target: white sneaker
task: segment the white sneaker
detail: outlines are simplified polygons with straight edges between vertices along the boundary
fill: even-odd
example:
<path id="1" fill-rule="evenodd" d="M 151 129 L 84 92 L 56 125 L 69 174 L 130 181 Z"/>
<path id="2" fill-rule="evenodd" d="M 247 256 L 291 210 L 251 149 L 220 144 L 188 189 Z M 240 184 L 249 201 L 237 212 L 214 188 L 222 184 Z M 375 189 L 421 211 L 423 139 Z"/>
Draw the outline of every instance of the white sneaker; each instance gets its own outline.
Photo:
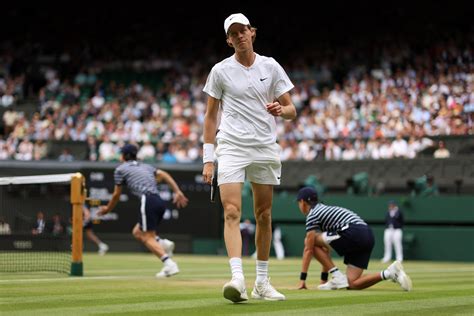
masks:
<path id="1" fill-rule="evenodd" d="M 109 246 L 106 244 L 103 243 L 99 245 L 99 247 L 98 254 L 101 255 L 105 255 L 105 253 L 109 250 Z"/>
<path id="2" fill-rule="evenodd" d="M 158 241 L 162 247 L 165 251 L 168 256 L 171 257 L 173 256 L 173 252 L 175 248 L 175 244 L 174 242 L 167 239 L 161 239 Z"/>
<path id="3" fill-rule="evenodd" d="M 161 278 L 170 277 L 180 272 L 177 264 L 175 262 L 170 259 L 169 259 L 165 261 L 164 266 L 161 271 L 156 274 L 157 279 L 158 278 Z"/>
<path id="4" fill-rule="evenodd" d="M 260 299 L 274 301 L 281 301 L 286 299 L 284 295 L 276 290 L 270 283 L 270 278 L 266 278 L 266 280 L 262 283 L 255 283 L 254 287 L 251 294 L 252 298 L 256 299 Z"/>
<path id="5" fill-rule="evenodd" d="M 246 301 L 248 300 L 248 297 L 245 284 L 245 281 L 241 279 L 233 278 L 232 280 L 226 283 L 223 287 L 223 297 L 235 303 Z"/>
<path id="6" fill-rule="evenodd" d="M 343 274 L 340 275 L 331 277 L 331 280 L 323 284 L 318 285 L 318 289 L 321 290 L 335 290 L 339 289 L 346 288 L 349 286 L 347 278 L 347 276 Z"/>
<path id="7" fill-rule="evenodd" d="M 394 261 L 387 269 L 390 275 L 389 277 L 392 281 L 397 283 L 401 286 L 403 290 L 407 291 L 411 291 L 412 289 L 412 282 L 410 277 L 406 274 L 402 265 L 400 261 Z"/>

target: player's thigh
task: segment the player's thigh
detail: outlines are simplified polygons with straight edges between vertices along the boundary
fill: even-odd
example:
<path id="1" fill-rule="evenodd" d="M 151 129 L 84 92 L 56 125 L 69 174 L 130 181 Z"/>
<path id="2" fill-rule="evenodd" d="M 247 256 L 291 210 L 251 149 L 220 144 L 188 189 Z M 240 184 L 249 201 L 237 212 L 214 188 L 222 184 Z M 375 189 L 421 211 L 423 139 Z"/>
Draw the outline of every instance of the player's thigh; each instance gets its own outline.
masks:
<path id="1" fill-rule="evenodd" d="M 250 154 L 252 159 L 252 163 L 246 168 L 246 176 L 249 181 L 257 184 L 278 185 L 280 184 L 281 174 L 280 147 L 278 144 L 271 144 L 273 145 L 266 146 L 259 148 L 251 148 Z"/>
<path id="2" fill-rule="evenodd" d="M 225 213 L 229 211 L 239 211 L 240 213 L 242 203 L 241 199 L 241 195 L 243 183 L 226 183 L 219 186 L 221 201 Z"/>
<path id="3" fill-rule="evenodd" d="M 273 185 L 255 183 L 251 182 L 253 192 L 254 208 L 255 215 L 263 211 L 271 211 L 273 196 Z"/>

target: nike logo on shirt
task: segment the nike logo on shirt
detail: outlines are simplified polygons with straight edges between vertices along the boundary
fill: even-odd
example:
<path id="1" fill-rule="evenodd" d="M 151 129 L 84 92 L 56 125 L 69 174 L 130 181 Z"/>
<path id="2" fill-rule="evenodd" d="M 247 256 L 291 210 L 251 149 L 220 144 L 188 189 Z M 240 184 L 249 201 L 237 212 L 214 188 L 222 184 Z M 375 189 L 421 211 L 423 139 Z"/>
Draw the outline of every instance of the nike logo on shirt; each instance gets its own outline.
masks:
<path id="1" fill-rule="evenodd" d="M 264 78 L 260 78 L 261 83 L 262 82 L 268 78 L 266 77 Z"/>

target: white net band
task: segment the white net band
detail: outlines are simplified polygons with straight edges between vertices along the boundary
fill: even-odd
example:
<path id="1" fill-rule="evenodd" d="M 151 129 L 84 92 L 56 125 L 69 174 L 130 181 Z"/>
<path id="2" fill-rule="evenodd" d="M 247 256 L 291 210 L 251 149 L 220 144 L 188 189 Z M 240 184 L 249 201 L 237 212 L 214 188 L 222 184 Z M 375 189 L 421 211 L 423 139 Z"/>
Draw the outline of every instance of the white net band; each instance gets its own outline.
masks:
<path id="1" fill-rule="evenodd" d="M 4 177 L 0 177 L 0 185 L 23 184 L 27 184 L 50 183 L 65 183 L 70 182 L 73 176 L 77 175 L 77 173 L 69 173 L 67 174 L 56 174 L 46 175 L 26 176 Z"/>

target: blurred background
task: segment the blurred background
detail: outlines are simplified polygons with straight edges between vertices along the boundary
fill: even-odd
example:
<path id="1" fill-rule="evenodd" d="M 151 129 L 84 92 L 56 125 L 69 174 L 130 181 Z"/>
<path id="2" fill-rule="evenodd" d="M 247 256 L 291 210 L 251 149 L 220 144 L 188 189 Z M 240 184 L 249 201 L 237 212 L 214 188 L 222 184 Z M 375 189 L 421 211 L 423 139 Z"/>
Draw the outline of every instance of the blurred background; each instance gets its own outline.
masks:
<path id="1" fill-rule="evenodd" d="M 213 64 L 234 53 L 225 42 L 223 20 L 232 13 L 243 12 L 257 29 L 256 52 L 276 59 L 286 70 L 295 85 L 291 95 L 299 113 L 295 121 L 278 121 L 278 135 L 283 163 L 282 185 L 275 189 L 273 224 L 280 228 L 286 256 L 300 256 L 303 247 L 304 221 L 294 202 L 294 194 L 303 185 L 313 185 L 326 203 L 345 206 L 357 212 L 373 226 L 378 240 L 373 257 L 382 258 L 384 221 L 388 200 L 395 200 L 405 214 L 404 252 L 407 259 L 474 260 L 474 137 L 474 40 L 473 7 L 468 1 L 399 3 L 318 1 L 309 8 L 307 3 L 293 1 L 285 7 L 242 1 L 237 4 L 212 5 L 204 3 L 159 8 L 135 3 L 125 5 L 83 4 L 14 8 L 3 8 L 0 30 L 0 176 L 80 172 L 86 174 L 89 195 L 106 203 L 113 189 L 113 169 L 119 164 L 119 149 L 129 141 L 140 147 L 139 158 L 170 172 L 190 199 L 190 206 L 179 211 L 170 206 L 160 233 L 176 242 L 177 252 L 223 254 L 221 205 L 209 203 L 209 188 L 201 182 L 202 128 L 207 96 L 201 91 Z M 26 233 L 40 208 L 48 218 L 60 213 L 67 224 L 69 215 L 68 191 L 46 187 L 7 191 L 1 198 L 5 201 L 20 201 L 13 209 L 2 208 L 2 220 L 10 223 L 12 233 Z M 97 234 L 110 245 L 110 251 L 145 251 L 131 236 L 136 206 L 125 191 L 122 201 L 109 218 L 94 218 L 95 208 L 91 207 Z M 253 219 L 251 191 L 245 185 L 243 219 Z M 171 199 L 169 188 L 162 186 L 162 198 Z M 28 197 L 47 195 L 43 202 Z M 86 243 L 86 250 L 95 250 L 94 245 Z"/>

